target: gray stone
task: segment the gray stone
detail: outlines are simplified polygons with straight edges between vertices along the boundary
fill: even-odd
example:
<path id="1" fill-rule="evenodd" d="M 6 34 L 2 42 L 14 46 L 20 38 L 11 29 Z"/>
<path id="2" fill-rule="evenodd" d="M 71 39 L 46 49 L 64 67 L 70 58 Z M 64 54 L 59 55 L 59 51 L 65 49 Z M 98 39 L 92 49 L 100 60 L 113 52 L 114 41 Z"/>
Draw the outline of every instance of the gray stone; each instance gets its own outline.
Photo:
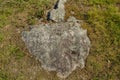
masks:
<path id="1" fill-rule="evenodd" d="M 44 24 L 42 23 L 39 25 L 32 26 L 30 31 L 23 31 L 22 34 L 22 38 L 29 51 L 31 55 L 35 56 L 41 63 L 42 68 L 49 71 L 56 71 L 58 76 L 59 77 L 64 78 L 68 77 L 70 73 L 76 69 L 76 67 L 84 68 L 85 64 L 85 60 L 89 53 L 90 47 L 90 41 L 87 35 L 87 30 L 82 29 L 82 28 L 79 22 L 81 21 L 79 20 L 78 20 L 74 17 L 72 17 L 72 16 L 68 18 L 67 22 L 64 22 L 65 10 L 64 3 L 67 1 L 65 0 L 58 0 L 55 6 L 55 8 L 50 11 L 48 17 L 49 19 L 59 23 L 50 23 Z"/>
<path id="2" fill-rule="evenodd" d="M 66 20 L 69 22 L 80 22 L 80 20 L 77 20 L 75 17 L 71 16 Z"/>
<path id="3" fill-rule="evenodd" d="M 64 21 L 65 11 L 64 2 L 65 4 L 66 0 L 58 0 L 54 8 L 55 9 L 52 9 L 49 13 L 48 19 L 51 20 L 56 21 L 54 22 L 59 22 Z"/>
<path id="4" fill-rule="evenodd" d="M 33 28 L 29 31 L 23 31 L 22 36 L 22 38 L 25 43 L 25 44 L 29 50 L 31 55 L 35 56 L 41 63 L 42 67 L 46 70 L 51 71 L 56 71 L 58 76 L 58 77 L 65 78 L 76 69 L 76 67 L 84 68 L 85 64 L 85 60 L 89 53 L 90 45 L 90 41 L 87 35 L 87 30 L 83 30 L 80 26 L 81 25 L 77 22 L 78 20 L 73 17 L 70 17 L 67 22 L 51 23 L 37 25 L 37 26 Z"/>

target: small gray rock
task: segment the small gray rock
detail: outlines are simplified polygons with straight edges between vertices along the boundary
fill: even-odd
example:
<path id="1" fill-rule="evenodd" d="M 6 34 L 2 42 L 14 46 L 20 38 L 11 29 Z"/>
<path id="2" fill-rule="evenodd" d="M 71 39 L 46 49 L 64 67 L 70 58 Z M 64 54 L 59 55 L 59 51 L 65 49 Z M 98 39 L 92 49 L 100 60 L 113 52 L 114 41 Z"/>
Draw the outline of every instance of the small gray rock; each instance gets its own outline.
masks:
<path id="1" fill-rule="evenodd" d="M 56 21 L 54 22 L 59 22 L 64 21 L 65 11 L 64 2 L 65 4 L 66 0 L 58 0 L 54 8 L 55 9 L 52 9 L 49 13 L 48 19 L 51 20 Z"/>

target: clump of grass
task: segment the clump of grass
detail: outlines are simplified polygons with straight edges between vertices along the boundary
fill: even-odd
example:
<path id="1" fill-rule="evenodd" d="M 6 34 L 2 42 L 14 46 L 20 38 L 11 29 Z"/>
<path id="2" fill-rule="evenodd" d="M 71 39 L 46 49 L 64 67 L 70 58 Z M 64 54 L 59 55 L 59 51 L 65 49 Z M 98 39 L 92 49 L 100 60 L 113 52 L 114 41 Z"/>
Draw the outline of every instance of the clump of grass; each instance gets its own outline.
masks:
<path id="1" fill-rule="evenodd" d="M 0 42 L 4 39 L 4 35 L 0 33 Z"/>
<path id="2" fill-rule="evenodd" d="M 89 4 L 96 5 L 97 4 L 101 5 L 112 4 L 119 2 L 118 0 L 89 0 L 88 3 Z"/>
<path id="3" fill-rule="evenodd" d="M 117 75 L 119 75 L 120 73 L 118 72 L 119 71 L 119 68 L 118 67 L 120 67 L 119 65 L 119 58 L 115 58 L 120 55 L 119 53 L 119 46 L 120 46 L 120 36 L 119 35 L 120 35 L 120 13 L 118 7 L 116 7 L 116 5 L 114 5 L 115 4 L 110 2 L 110 4 L 105 6 L 104 4 L 106 4 L 106 0 L 103 1 L 101 0 L 97 0 L 93 3 L 94 5 L 90 8 L 90 10 L 87 12 L 87 16 L 85 16 L 86 21 L 91 29 L 92 27 L 93 33 L 91 33 L 90 37 L 91 37 L 91 40 L 92 40 L 92 48 L 95 48 L 91 50 L 93 56 L 97 56 L 98 59 L 100 57 L 101 60 L 104 59 L 103 62 L 100 62 L 100 61 L 94 62 L 94 65 L 93 65 L 94 66 L 94 69 L 97 69 L 98 71 L 96 71 L 95 73 L 92 74 L 97 74 L 97 75 L 93 76 L 93 78 L 94 80 L 99 80 L 100 79 L 101 80 L 102 79 L 102 80 L 106 80 L 106 79 L 117 79 L 118 77 Z M 110 61 L 111 64 L 110 69 L 104 66 L 107 66 L 107 64 L 108 62 L 105 61 Z M 102 68 L 98 66 L 96 67 L 95 65 L 99 64 L 97 62 L 100 62 L 99 65 L 103 65 L 104 64 L 103 68 Z M 100 75 L 106 75 L 106 77 L 101 78 L 101 76 Z M 97 5 L 97 4 L 103 4 L 100 6 Z M 111 72 L 114 73 L 114 75 L 111 75 Z M 99 3 L 97 1 L 100 1 L 101 3 Z M 101 73 L 101 70 L 104 70 L 104 71 L 102 71 L 102 73 Z M 97 39 L 97 41 L 93 39 Z M 94 1 L 94 0 L 91 0 L 91 1 Z M 87 62 L 90 63 L 90 61 Z M 99 57 L 97 55 L 99 55 Z M 92 70 L 95 71 L 95 70 Z M 96 3 L 98 3 L 96 4 Z M 115 65 L 115 64 L 117 64 Z M 104 2 L 105 1 L 105 2 Z M 91 70 L 90 70 L 91 71 Z"/>
<path id="4" fill-rule="evenodd" d="M 15 56 L 16 59 L 20 59 L 24 57 L 25 55 L 26 54 L 22 52 L 19 47 L 18 47 L 14 45 L 10 45 L 9 48 L 10 55 Z"/>
<path id="5" fill-rule="evenodd" d="M 15 45 L 8 45 L 6 48 L 5 47 L 3 51 L 0 51 L 0 55 L 1 59 L 0 60 L 4 59 L 2 60 L 8 59 L 8 60 L 12 57 L 14 57 L 16 59 L 22 59 L 25 55 L 24 51 L 23 53 L 22 50 L 20 48 Z"/>
<path id="6" fill-rule="evenodd" d="M 41 18 L 45 18 L 45 16 L 46 16 L 44 12 L 46 12 L 43 10 L 50 9 L 51 4 L 49 4 L 53 1 L 49 0 L 10 0 L 8 1 L 1 1 L 0 6 L 0 20 L 1 24 L 0 22 L 0 27 L 3 27 L 7 25 L 12 23 L 13 22 L 15 23 L 12 25 L 16 24 L 20 25 L 21 23 L 13 21 L 11 21 L 15 19 L 13 18 L 18 14 L 23 13 L 27 14 L 26 13 L 28 14 L 29 17 L 28 16 L 28 23 L 25 24 L 35 24 L 37 22 L 36 19 L 36 18 L 40 19 Z M 32 16 L 32 19 L 29 18 L 31 16 Z M 27 18 L 26 16 L 25 18 Z M 12 18 L 14 19 L 11 19 Z"/>
<path id="7" fill-rule="evenodd" d="M 43 17 L 44 13 L 44 10 L 42 9 L 40 9 L 36 11 L 35 16 L 35 17 L 39 18 L 39 19 Z"/>
<path id="8" fill-rule="evenodd" d="M 120 14 L 119 16 L 120 13 L 117 7 L 113 6 L 114 5 L 110 5 L 108 6 L 107 6 L 105 10 L 100 9 L 96 7 L 94 7 L 86 14 L 88 14 L 87 18 L 88 16 L 87 22 L 93 26 L 94 27 L 98 29 L 101 28 L 99 29 L 105 30 L 106 28 L 106 31 L 102 31 L 105 33 L 103 34 L 108 34 L 110 39 L 111 39 L 111 43 L 114 45 L 115 44 L 116 45 L 120 43 L 120 35 L 119 37 L 120 33 Z"/>
<path id="9" fill-rule="evenodd" d="M 1 9 L 0 7 L 0 28 L 1 28 L 8 24 L 9 22 L 8 18 L 11 14 L 12 10 L 8 8 Z"/>
<path id="10" fill-rule="evenodd" d="M 1 71 L 0 72 L 0 80 L 9 80 L 7 75 Z"/>

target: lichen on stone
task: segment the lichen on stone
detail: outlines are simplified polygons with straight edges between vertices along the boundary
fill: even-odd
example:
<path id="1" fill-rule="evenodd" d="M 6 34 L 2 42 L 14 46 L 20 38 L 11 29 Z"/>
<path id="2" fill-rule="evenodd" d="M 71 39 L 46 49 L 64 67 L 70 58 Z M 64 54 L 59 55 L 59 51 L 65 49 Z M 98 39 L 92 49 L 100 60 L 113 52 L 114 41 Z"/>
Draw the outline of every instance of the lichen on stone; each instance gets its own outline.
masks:
<path id="1" fill-rule="evenodd" d="M 87 30 L 82 29 L 81 24 L 80 26 L 79 19 L 78 21 L 75 17 L 71 17 L 66 21 L 68 22 L 62 22 L 42 24 L 37 25 L 34 27 L 29 31 L 23 31 L 22 34 L 22 38 L 29 51 L 31 55 L 35 56 L 41 63 L 42 68 L 43 68 L 48 71 L 56 71 L 58 76 L 59 77 L 64 78 L 68 77 L 70 73 L 76 69 L 76 67 L 84 68 L 85 64 L 85 60 L 89 53 L 90 47 L 90 41 L 87 35 Z"/>

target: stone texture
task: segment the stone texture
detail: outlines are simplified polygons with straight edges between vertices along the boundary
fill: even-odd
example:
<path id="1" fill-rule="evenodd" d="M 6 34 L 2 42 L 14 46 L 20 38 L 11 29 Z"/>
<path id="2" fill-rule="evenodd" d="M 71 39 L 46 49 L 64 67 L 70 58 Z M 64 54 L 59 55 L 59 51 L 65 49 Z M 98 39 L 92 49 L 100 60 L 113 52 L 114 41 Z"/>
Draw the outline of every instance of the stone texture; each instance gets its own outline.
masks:
<path id="1" fill-rule="evenodd" d="M 57 4 L 55 5 L 54 9 L 52 9 L 49 13 L 49 15 L 48 19 L 51 20 L 56 21 L 54 22 L 59 22 L 64 21 L 65 11 L 64 2 L 65 4 L 66 0 L 59 0 L 55 3 Z"/>
<path id="2" fill-rule="evenodd" d="M 65 0 L 58 0 L 54 8 L 49 13 L 48 18 L 53 21 L 58 23 L 49 23 L 45 24 L 41 23 L 40 25 L 32 26 L 30 31 L 23 31 L 22 34 L 22 38 L 29 51 L 31 55 L 35 56 L 41 63 L 42 68 L 49 71 L 56 71 L 58 76 L 59 77 L 64 78 L 68 77 L 70 73 L 76 69 L 76 67 L 84 68 L 85 64 L 85 60 L 89 53 L 90 45 L 90 41 L 87 35 L 87 30 L 82 29 L 79 22 L 81 21 L 79 20 L 78 20 L 74 17 L 70 16 L 66 23 L 65 21 L 64 23 L 65 10 L 64 3 L 67 1 Z"/>
<path id="3" fill-rule="evenodd" d="M 25 43 L 31 54 L 32 55 L 33 55 L 40 61 L 42 66 L 45 70 L 52 71 L 56 71 L 58 76 L 62 78 L 66 78 L 72 71 L 76 69 L 76 67 L 84 68 L 85 64 L 85 60 L 89 53 L 90 45 L 90 41 L 87 35 L 87 30 L 83 30 L 80 26 L 77 19 L 73 17 L 70 17 L 67 21 L 67 22 L 52 23 L 44 24 L 37 25 L 37 26 L 33 28 L 29 31 L 23 31 L 22 36 L 22 38 Z"/>

